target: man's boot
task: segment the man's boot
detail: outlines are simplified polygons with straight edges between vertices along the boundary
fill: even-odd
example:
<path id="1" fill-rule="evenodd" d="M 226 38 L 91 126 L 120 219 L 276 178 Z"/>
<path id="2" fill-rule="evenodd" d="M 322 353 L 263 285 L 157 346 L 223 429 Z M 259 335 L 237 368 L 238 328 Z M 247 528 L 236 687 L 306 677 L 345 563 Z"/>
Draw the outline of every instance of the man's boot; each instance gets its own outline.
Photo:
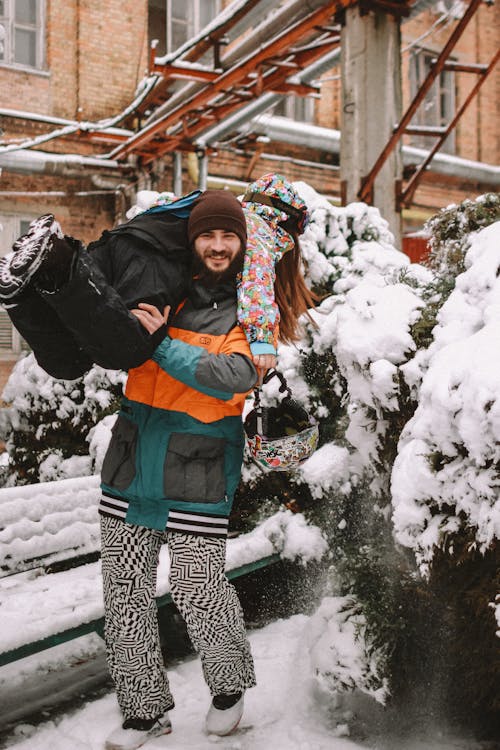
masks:
<path id="1" fill-rule="evenodd" d="M 167 711 L 162 715 L 155 719 L 128 719 L 123 722 L 122 726 L 111 733 L 105 743 L 105 750 L 136 750 L 150 739 L 169 733 L 173 730 Z"/>
<path id="2" fill-rule="evenodd" d="M 205 728 L 207 733 L 222 736 L 230 735 L 237 727 L 243 714 L 244 702 L 243 692 L 235 694 L 223 694 L 214 696 L 213 700 L 206 717 Z"/>

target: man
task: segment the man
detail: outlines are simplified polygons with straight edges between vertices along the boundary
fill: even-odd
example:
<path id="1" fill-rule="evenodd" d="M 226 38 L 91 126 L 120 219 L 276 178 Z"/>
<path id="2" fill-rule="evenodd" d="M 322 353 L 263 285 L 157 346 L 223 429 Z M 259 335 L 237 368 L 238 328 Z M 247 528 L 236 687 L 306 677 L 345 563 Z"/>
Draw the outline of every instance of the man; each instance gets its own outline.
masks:
<path id="1" fill-rule="evenodd" d="M 167 304 L 174 311 L 187 292 L 192 255 L 187 240 L 187 218 L 200 190 L 166 204 L 158 205 L 109 231 L 85 248 L 80 241 L 64 235 L 53 215 L 47 214 L 32 222 L 28 231 L 14 243 L 12 253 L 0 259 L 0 303 L 7 311 L 13 324 L 32 349 L 40 366 L 53 377 L 70 380 L 81 377 L 94 363 L 108 369 L 128 370 L 148 360 L 165 333 L 161 328 L 151 337 L 130 311 L 141 302 L 147 302 L 163 310 Z M 249 234 L 256 237 L 258 270 L 248 257 L 239 285 L 240 294 L 245 303 L 242 323 L 250 342 L 255 364 L 264 371 L 275 364 L 275 331 L 279 317 L 274 300 L 274 235 L 264 223 L 249 215 Z M 264 291 L 265 295 L 256 315 L 254 300 L 260 300 Z"/>
<path id="2" fill-rule="evenodd" d="M 160 650 L 155 601 L 156 572 L 160 545 L 166 540 L 170 555 L 170 587 L 172 597 L 185 620 L 193 645 L 200 652 L 204 676 L 213 698 L 206 719 L 206 732 L 222 735 L 231 733 L 242 716 L 244 691 L 255 684 L 255 674 L 238 597 L 225 576 L 225 547 L 230 509 L 240 475 L 244 441 L 241 416 L 245 397 L 258 378 L 247 341 L 236 319 L 236 275 L 241 271 L 246 240 L 246 222 L 240 203 L 229 193 L 208 190 L 196 201 L 188 221 L 188 239 L 194 253 L 194 276 L 186 299 L 172 319 L 168 333 L 147 362 L 130 371 L 125 394 L 102 470 L 102 562 L 105 604 L 105 631 L 108 662 L 125 722 L 106 741 L 106 750 L 133 750 L 151 737 L 172 731 L 168 713 L 174 706 Z M 144 302 L 133 313 L 151 336 L 165 323 L 157 307 Z"/>
<path id="3" fill-rule="evenodd" d="M 167 306 L 174 310 L 187 291 L 191 254 L 187 239 L 187 220 L 193 204 L 201 192 L 195 192 L 164 204 L 159 193 L 159 203 L 110 231 L 106 231 L 86 248 L 78 240 L 64 235 L 53 215 L 47 214 L 32 222 L 28 231 L 14 243 L 12 253 L 0 259 L 0 304 L 5 307 L 14 325 L 32 349 L 39 364 L 53 377 L 70 380 L 80 377 L 95 363 L 105 368 L 126 370 L 141 365 L 150 357 L 164 335 L 164 326 L 150 335 L 131 312 L 140 302 L 152 304 L 162 310 Z M 299 339 L 298 320 L 315 302 L 303 280 L 298 236 L 303 233 L 308 221 L 307 207 L 292 185 L 281 175 L 270 173 L 250 184 L 243 198 L 248 237 L 244 264 L 238 286 L 238 320 L 245 332 L 260 376 L 276 364 L 276 344 L 279 330 L 280 340 L 288 344 Z"/>

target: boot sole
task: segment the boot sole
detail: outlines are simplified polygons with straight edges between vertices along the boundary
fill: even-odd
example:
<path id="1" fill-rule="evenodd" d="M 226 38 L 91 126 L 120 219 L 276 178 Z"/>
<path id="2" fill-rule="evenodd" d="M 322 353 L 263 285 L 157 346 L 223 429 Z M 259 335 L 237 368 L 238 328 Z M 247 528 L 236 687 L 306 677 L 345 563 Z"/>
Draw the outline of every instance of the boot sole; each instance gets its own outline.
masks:
<path id="1" fill-rule="evenodd" d="M 59 235 L 61 231 L 57 222 L 52 215 L 36 225 L 27 233 L 25 242 L 21 245 L 4 259 L 8 265 L 8 272 L 13 280 L 18 283 L 11 282 L 13 288 L 9 291 L 4 291 L 0 280 L 0 300 L 8 301 L 20 294 L 28 285 L 45 258 L 51 237 L 55 234 Z M 38 252 L 31 262 L 27 264 L 27 268 L 23 270 L 22 266 L 16 271 L 16 263 L 22 255 L 28 252 L 27 247 L 33 243 L 37 244 Z M 59 231 L 53 231 L 59 229 Z"/>
<path id="2" fill-rule="evenodd" d="M 155 732 L 148 735 L 140 744 L 136 744 L 133 748 L 126 748 L 126 750 L 137 750 L 145 744 L 150 740 L 155 738 L 169 734 L 172 732 L 172 726 L 168 727 L 165 727 L 160 731 Z M 105 750 L 124 750 L 125 746 L 113 742 L 113 743 L 105 742 Z"/>

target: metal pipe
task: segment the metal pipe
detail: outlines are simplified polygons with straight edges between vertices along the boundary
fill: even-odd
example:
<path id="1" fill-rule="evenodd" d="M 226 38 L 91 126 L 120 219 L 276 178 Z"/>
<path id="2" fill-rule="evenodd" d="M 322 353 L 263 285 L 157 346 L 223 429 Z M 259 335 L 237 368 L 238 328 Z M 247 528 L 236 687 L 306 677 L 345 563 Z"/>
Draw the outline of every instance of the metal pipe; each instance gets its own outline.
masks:
<path id="1" fill-rule="evenodd" d="M 204 151 L 197 154 L 198 160 L 199 175 L 198 180 L 198 185 L 199 189 L 203 191 L 207 189 L 208 171 L 208 154 Z"/>
<path id="2" fill-rule="evenodd" d="M 54 125 L 80 127 L 82 123 L 75 120 L 71 120 L 32 112 L 8 108 L 0 107 L 0 117 L 7 117 L 17 119 Z M 106 134 L 117 135 L 127 137 L 133 135 L 133 131 L 121 128 L 113 127 L 104 128 L 99 132 Z"/>
<path id="3" fill-rule="evenodd" d="M 197 143 L 203 147 L 209 144 L 214 144 L 228 133 L 238 129 L 244 123 L 248 124 L 251 120 L 252 129 L 257 121 L 251 119 L 257 117 L 261 113 L 280 102 L 283 96 L 279 94 L 267 93 L 215 126 L 209 129 L 198 138 Z M 339 49 L 335 49 L 306 68 L 293 78 L 301 83 L 307 83 L 313 80 L 324 72 L 339 64 L 341 51 Z"/>
<path id="4" fill-rule="evenodd" d="M 248 123 L 248 131 L 266 136 L 273 140 L 311 148 L 331 153 L 340 153 L 340 147 L 341 131 L 297 122 L 285 117 L 268 115 L 264 114 L 257 117 Z"/>
<path id="5" fill-rule="evenodd" d="M 123 174 L 131 171 L 131 167 L 114 161 L 72 154 L 51 154 L 33 150 L 0 153 L 0 169 L 21 174 L 50 174 L 68 177 L 81 177 L 85 169 L 101 169 L 117 173 Z"/>
<path id="6" fill-rule="evenodd" d="M 331 153 L 339 154 L 341 131 L 291 121 L 287 118 L 267 115 L 261 115 L 248 124 L 248 131 L 265 135 L 273 140 L 300 146 L 305 146 Z M 494 186 L 500 185 L 500 167 L 482 162 L 474 161 L 447 154 L 438 153 L 433 158 L 431 171 L 441 174 L 465 178 Z M 403 145 L 403 164 L 408 165 L 418 164 L 427 157 L 429 151 L 422 149 Z"/>

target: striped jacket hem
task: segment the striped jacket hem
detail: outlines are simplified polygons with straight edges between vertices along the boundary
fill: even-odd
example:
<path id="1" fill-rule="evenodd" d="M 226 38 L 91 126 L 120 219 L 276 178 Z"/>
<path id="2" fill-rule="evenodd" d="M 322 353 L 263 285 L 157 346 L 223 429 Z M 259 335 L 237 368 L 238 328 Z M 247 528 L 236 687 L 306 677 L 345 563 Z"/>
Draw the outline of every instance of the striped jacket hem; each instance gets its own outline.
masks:
<path id="1" fill-rule="evenodd" d="M 204 536 L 227 538 L 229 518 L 203 512 L 183 511 L 175 509 L 169 511 L 165 530 L 176 532 Z M 100 514 L 126 520 L 129 503 L 126 499 L 103 493 L 98 508 Z"/>

